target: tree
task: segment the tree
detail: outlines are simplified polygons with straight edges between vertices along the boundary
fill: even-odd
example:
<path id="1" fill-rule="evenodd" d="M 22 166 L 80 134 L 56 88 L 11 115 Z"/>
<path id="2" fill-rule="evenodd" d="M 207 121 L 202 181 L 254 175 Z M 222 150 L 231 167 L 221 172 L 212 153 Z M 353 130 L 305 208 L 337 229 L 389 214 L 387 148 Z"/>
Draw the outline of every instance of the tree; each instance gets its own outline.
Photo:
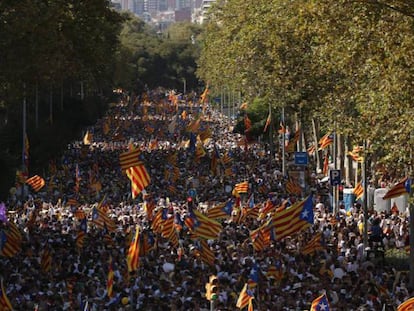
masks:
<path id="1" fill-rule="evenodd" d="M 126 14 L 127 19 L 121 32 L 121 44 L 118 51 L 118 57 L 115 81 L 118 86 L 140 93 L 145 87 L 152 88 L 160 86 L 167 88 L 181 89 L 184 79 L 189 90 L 197 86 L 197 79 L 195 75 L 196 65 L 196 60 L 198 56 L 198 48 L 197 39 L 201 31 L 199 26 L 188 23 L 180 23 L 174 24 L 167 29 L 165 33 L 158 32 L 152 27 L 130 14 Z"/>
<path id="2" fill-rule="evenodd" d="M 350 144 L 358 144 L 365 140 L 369 141 L 373 159 L 378 162 L 386 162 L 390 166 L 406 168 L 408 163 L 408 144 L 401 145 L 401 141 L 410 141 L 410 134 L 413 128 L 411 103 L 413 75 L 411 70 L 413 38 L 411 10 L 405 1 L 395 2 L 391 5 L 378 1 L 331 1 L 251 1 L 232 0 L 217 2 L 210 15 L 203 41 L 198 73 L 200 78 L 211 83 L 212 87 L 219 85 L 237 87 L 242 90 L 245 98 L 262 97 L 274 107 L 285 107 L 287 114 L 291 116 L 296 113 L 303 124 L 302 128 L 306 131 L 312 118 L 319 120 L 325 132 L 334 130 L 350 138 Z"/>

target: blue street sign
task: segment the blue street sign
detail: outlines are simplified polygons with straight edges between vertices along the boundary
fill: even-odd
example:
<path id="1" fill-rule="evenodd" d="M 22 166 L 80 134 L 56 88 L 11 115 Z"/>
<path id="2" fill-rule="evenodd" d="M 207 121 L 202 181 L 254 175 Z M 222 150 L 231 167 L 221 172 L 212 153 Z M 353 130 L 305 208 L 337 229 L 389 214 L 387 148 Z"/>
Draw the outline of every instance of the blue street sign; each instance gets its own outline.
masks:
<path id="1" fill-rule="evenodd" d="M 197 194 L 196 190 L 193 188 L 192 188 L 188 190 L 188 194 L 190 197 L 195 198 Z"/>
<path id="2" fill-rule="evenodd" d="M 334 169 L 336 170 L 330 170 L 330 184 L 333 186 L 338 186 L 341 182 L 341 172 L 342 171 Z"/>
<path id="3" fill-rule="evenodd" d="M 307 152 L 296 152 L 295 151 L 294 156 L 295 165 L 308 165 L 308 156 Z"/>

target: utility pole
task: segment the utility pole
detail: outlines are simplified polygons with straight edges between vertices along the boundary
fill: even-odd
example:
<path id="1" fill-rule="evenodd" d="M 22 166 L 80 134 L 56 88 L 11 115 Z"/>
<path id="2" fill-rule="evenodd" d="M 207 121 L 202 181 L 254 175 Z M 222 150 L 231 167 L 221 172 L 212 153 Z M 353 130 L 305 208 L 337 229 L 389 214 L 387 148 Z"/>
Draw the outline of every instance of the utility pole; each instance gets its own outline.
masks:
<path id="1" fill-rule="evenodd" d="M 410 175 L 406 182 L 409 183 L 409 215 L 410 213 L 409 221 L 410 219 L 409 227 L 410 231 L 409 232 L 410 253 L 409 256 L 410 263 L 409 270 L 410 268 L 409 275 L 409 285 L 412 290 L 414 287 L 414 215 L 413 192 L 412 184 L 413 172 L 413 148 L 412 146 L 413 134 L 411 131 L 410 136 L 410 161 L 409 166 L 410 170 L 409 175 Z"/>
<path id="2" fill-rule="evenodd" d="M 284 127 L 282 135 L 282 173 L 283 179 L 286 175 L 286 171 L 285 154 L 285 133 L 286 129 L 285 120 L 285 114 L 284 105 L 282 108 L 282 116 L 281 116 L 283 127 Z"/>
<path id="3" fill-rule="evenodd" d="M 26 131 L 26 118 L 27 110 L 26 112 L 27 107 L 26 98 L 26 85 L 24 82 L 23 86 L 23 90 L 22 117 L 22 172 L 26 174 L 26 178 L 28 178 L 28 169 L 26 161 L 26 158 L 29 156 L 25 153 L 27 152 Z M 23 183 L 21 188 L 21 192 L 22 204 L 23 204 L 25 197 L 25 184 Z"/>
<path id="4" fill-rule="evenodd" d="M 336 125 L 336 121 L 334 122 L 333 141 L 333 156 L 334 168 L 336 171 L 337 167 L 337 144 Z M 337 215 L 338 211 L 338 189 L 339 185 L 333 185 L 332 193 L 333 195 L 333 209 L 334 215 Z"/>
<path id="5" fill-rule="evenodd" d="M 271 109 L 271 105 L 269 101 L 269 116 L 267 117 L 270 117 L 270 124 L 268 125 L 269 129 L 269 142 L 270 160 L 270 164 L 271 166 L 272 162 L 274 155 L 273 137 L 273 119 L 271 115 L 272 110 Z M 267 123 L 267 120 L 266 121 Z"/>
<path id="6" fill-rule="evenodd" d="M 367 178 L 366 174 L 367 156 L 368 152 L 367 151 L 367 145 L 366 140 L 364 140 L 363 145 L 363 160 L 361 164 L 362 175 L 363 191 L 363 203 L 364 225 L 363 236 L 364 252 L 364 256 L 366 256 L 366 249 L 368 246 L 368 206 L 367 202 L 368 198 L 367 191 Z"/>

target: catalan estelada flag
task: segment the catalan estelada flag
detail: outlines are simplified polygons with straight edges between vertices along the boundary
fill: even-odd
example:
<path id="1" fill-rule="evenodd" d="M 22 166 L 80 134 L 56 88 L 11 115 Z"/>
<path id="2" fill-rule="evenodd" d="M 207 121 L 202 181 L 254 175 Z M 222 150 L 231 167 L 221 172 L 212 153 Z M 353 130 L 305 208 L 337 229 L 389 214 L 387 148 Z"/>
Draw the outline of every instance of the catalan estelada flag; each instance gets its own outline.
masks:
<path id="1" fill-rule="evenodd" d="M 140 247 L 139 244 L 140 236 L 140 231 L 139 226 L 136 226 L 136 229 L 134 237 L 131 242 L 129 248 L 127 255 L 127 262 L 128 272 L 132 272 L 137 270 L 138 269 L 139 261 L 139 255 L 140 257 L 139 251 Z"/>
<path id="2" fill-rule="evenodd" d="M 218 238 L 219 235 L 222 230 L 222 225 L 218 221 L 211 219 L 204 215 L 200 212 L 196 210 L 191 210 L 193 211 L 189 211 L 185 219 L 185 224 L 194 235 L 200 238 L 205 239 L 209 239 L 213 240 Z"/>
<path id="3" fill-rule="evenodd" d="M 216 258 L 214 253 L 209 246 L 205 240 L 202 240 L 198 242 L 197 248 L 196 255 L 200 256 L 200 259 L 204 262 L 211 266 L 214 266 L 214 263 Z"/>
<path id="4" fill-rule="evenodd" d="M 301 253 L 305 255 L 308 255 L 314 253 L 314 252 L 319 250 L 323 250 L 322 239 L 322 234 L 319 232 L 302 248 Z"/>
<path id="5" fill-rule="evenodd" d="M 37 175 L 31 177 L 26 180 L 26 183 L 30 185 L 35 192 L 37 192 L 42 189 L 45 185 L 45 180 L 41 177 Z"/>
<path id="6" fill-rule="evenodd" d="M 278 212 L 273 216 L 273 222 L 277 240 L 280 240 L 288 236 L 303 230 L 308 227 L 314 223 L 313 204 L 311 195 L 304 200 L 296 203 L 288 208 Z"/>
<path id="7" fill-rule="evenodd" d="M 215 219 L 226 218 L 230 217 L 232 214 L 234 202 L 233 200 L 229 200 L 225 203 L 222 203 L 209 209 L 207 212 L 207 216 L 211 219 Z"/>
<path id="8" fill-rule="evenodd" d="M 332 144 L 334 140 L 333 137 L 334 134 L 330 133 L 327 133 L 320 139 L 318 143 L 319 145 L 319 150 L 322 150 L 326 148 Z"/>
<path id="9" fill-rule="evenodd" d="M 278 282 L 282 280 L 283 276 L 283 271 L 282 264 L 280 260 L 277 260 L 275 263 L 270 266 L 269 266 L 266 276 L 268 279 L 273 278 Z"/>
<path id="10" fill-rule="evenodd" d="M 0 310 L 3 311 L 12 311 L 13 309 L 12 305 L 7 296 L 5 288 L 4 289 L 3 279 L 1 279 L 0 299 Z"/>
<path id="11" fill-rule="evenodd" d="M 411 181 L 408 177 L 405 177 L 405 178 L 396 184 L 387 191 L 383 198 L 384 200 L 393 198 L 398 197 L 402 195 L 410 193 Z"/>
<path id="12" fill-rule="evenodd" d="M 329 303 L 325 294 L 322 295 L 318 297 L 314 300 L 313 301 L 311 305 L 310 311 L 328 311 L 330 310 L 329 305 Z"/>
<path id="13" fill-rule="evenodd" d="M 131 187 L 132 197 L 133 199 L 137 197 L 142 191 L 146 187 L 149 185 L 150 181 L 150 177 L 145 167 L 142 162 L 139 162 L 138 165 L 131 167 L 126 170 L 126 173 L 131 182 Z"/>
<path id="14" fill-rule="evenodd" d="M 246 283 L 243 288 L 239 295 L 236 305 L 237 308 L 242 309 L 246 307 L 250 308 L 249 305 L 251 305 L 254 298 L 253 294 L 249 287 L 248 288 L 248 284 Z"/>

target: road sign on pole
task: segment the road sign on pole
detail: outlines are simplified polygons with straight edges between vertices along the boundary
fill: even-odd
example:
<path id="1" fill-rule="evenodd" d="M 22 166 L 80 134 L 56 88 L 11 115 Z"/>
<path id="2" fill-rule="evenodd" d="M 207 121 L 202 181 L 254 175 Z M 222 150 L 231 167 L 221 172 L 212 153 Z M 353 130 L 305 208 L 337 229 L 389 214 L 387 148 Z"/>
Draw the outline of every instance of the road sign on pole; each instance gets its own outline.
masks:
<path id="1" fill-rule="evenodd" d="M 307 152 L 295 152 L 294 155 L 294 161 L 295 165 L 308 165 L 308 156 Z"/>
<path id="2" fill-rule="evenodd" d="M 341 172 L 340 170 L 332 169 L 334 170 L 330 170 L 330 182 L 331 186 L 338 186 L 341 182 Z"/>

